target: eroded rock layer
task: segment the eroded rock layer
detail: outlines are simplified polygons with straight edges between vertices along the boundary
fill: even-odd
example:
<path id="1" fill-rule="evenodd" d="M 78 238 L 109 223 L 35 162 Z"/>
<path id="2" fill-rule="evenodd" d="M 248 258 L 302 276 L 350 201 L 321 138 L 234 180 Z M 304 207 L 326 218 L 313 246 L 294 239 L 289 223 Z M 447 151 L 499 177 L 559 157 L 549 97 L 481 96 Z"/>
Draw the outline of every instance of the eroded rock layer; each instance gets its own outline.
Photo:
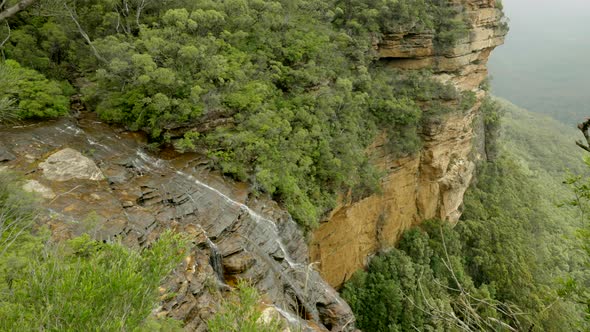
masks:
<path id="1" fill-rule="evenodd" d="M 353 330 L 354 317 L 348 306 L 328 284 L 309 266 L 307 246 L 301 233 L 289 216 L 272 201 L 251 199 L 247 185 L 232 182 L 209 172 L 204 159 L 194 154 L 163 153 L 158 157 L 144 150 L 140 135 L 119 131 L 99 122 L 90 114 L 83 114 L 79 121 L 63 119 L 16 128 L 2 128 L 1 142 L 4 155 L 11 155 L 0 163 L 1 170 L 16 170 L 27 175 L 24 189 L 39 193 L 48 212 L 46 221 L 56 239 L 67 239 L 86 232 L 102 241 L 119 241 L 136 248 L 148 247 L 166 228 L 187 234 L 193 242 L 191 251 L 162 287 L 162 306 L 157 313 L 185 321 L 187 331 L 207 331 L 206 321 L 218 310 L 222 295 L 239 279 L 250 280 L 263 296 L 268 310 L 278 314 L 296 330 L 308 331 Z"/>
<path id="2" fill-rule="evenodd" d="M 469 111 L 457 111 L 431 119 L 422 127 L 423 149 L 416 155 L 400 159 L 392 158 L 384 148 L 387 138 L 381 135 L 369 150 L 376 165 L 386 173 L 381 182 L 381 192 L 356 202 L 349 202 L 344 197 L 341 204 L 333 210 L 327 220 L 314 232 L 310 248 L 311 262 L 318 262 L 322 276 L 334 287 L 338 287 L 357 270 L 365 265 L 369 257 L 381 249 L 393 246 L 404 230 L 427 219 L 438 218 L 454 223 L 460 218 L 463 196 L 474 174 L 476 160 L 482 158 L 481 148 L 474 148 L 474 142 L 481 138 L 478 111 L 485 93 L 480 86 L 487 76 L 486 64 L 492 50 L 503 42 L 507 30 L 501 10 L 496 7 L 496 0 L 455 0 L 454 4 L 460 8 L 469 29 L 468 36 L 456 41 L 455 45 L 444 50 L 436 49 L 433 32 L 422 32 L 410 31 L 387 35 L 374 43 L 382 61 L 393 67 L 409 70 L 430 68 L 439 80 L 452 83 L 461 91 L 473 91 L 478 98 L 475 104 Z"/>

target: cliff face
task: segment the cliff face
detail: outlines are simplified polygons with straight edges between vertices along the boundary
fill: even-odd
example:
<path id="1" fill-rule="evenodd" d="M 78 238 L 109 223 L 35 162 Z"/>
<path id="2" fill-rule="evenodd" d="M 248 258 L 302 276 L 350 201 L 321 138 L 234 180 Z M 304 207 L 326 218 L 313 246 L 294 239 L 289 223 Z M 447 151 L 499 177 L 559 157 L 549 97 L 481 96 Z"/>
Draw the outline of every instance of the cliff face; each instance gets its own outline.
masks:
<path id="1" fill-rule="evenodd" d="M 387 153 L 387 135 L 380 135 L 368 149 L 374 162 L 386 174 L 382 179 L 382 192 L 355 202 L 343 201 L 313 234 L 309 252 L 303 235 L 287 213 L 271 201 L 253 198 L 247 185 L 232 182 L 211 172 L 202 156 L 165 151 L 158 155 L 145 152 L 143 136 L 106 126 L 85 111 L 78 120 L 64 119 L 22 127 L 2 129 L 0 140 L 0 171 L 5 168 L 26 173 L 26 190 L 37 192 L 44 198 L 43 204 L 50 212 L 46 220 L 56 238 L 65 239 L 88 231 L 100 240 L 118 240 L 133 247 L 148 247 L 163 230 L 171 229 L 188 234 L 194 245 L 183 263 L 176 269 L 162 288 L 162 306 L 157 313 L 184 320 L 187 330 L 204 331 L 223 294 L 236 279 L 249 279 L 265 296 L 266 306 L 303 331 L 354 330 L 354 317 L 349 307 L 330 286 L 338 286 L 366 263 L 367 258 L 379 250 L 394 245 L 403 230 L 425 219 L 438 217 L 455 223 L 460 216 L 463 195 L 473 176 L 475 161 L 486 150 L 478 143 L 478 110 L 485 92 L 478 87 L 487 75 L 486 63 L 492 49 L 502 43 L 505 32 L 501 22 L 501 15 L 493 0 L 454 0 L 462 8 L 470 28 L 469 36 L 445 50 L 435 49 L 435 33 L 411 31 L 388 35 L 373 44 L 383 62 L 390 66 L 407 70 L 432 68 L 439 80 L 455 84 L 459 90 L 475 92 L 478 100 L 470 110 L 453 112 L 429 120 L 422 129 L 424 145 L 419 154 L 399 159 Z M 311 267 L 320 261 L 321 276 Z"/>
<path id="2" fill-rule="evenodd" d="M 463 196 L 474 174 L 476 160 L 483 157 L 481 124 L 477 112 L 486 93 L 479 87 L 487 76 L 486 64 L 492 50 L 503 42 L 507 30 L 502 20 L 503 16 L 501 10 L 497 9 L 495 0 L 454 0 L 454 5 L 461 9 L 469 28 L 468 36 L 456 41 L 455 45 L 443 50 L 435 48 L 434 33 L 409 31 L 386 35 L 374 45 L 382 61 L 393 67 L 410 70 L 426 68 L 432 69 L 437 79 L 454 84 L 459 91 L 473 91 L 477 97 L 477 102 L 470 110 L 453 112 L 430 120 L 422 126 L 424 146 L 417 155 L 396 159 L 389 155 L 383 145 L 388 138 L 384 135 L 378 137 L 368 151 L 377 166 L 387 174 L 381 180 L 381 192 L 353 203 L 342 199 L 342 203 L 333 210 L 326 221 L 314 232 L 310 249 L 311 262 L 318 262 L 322 276 L 333 286 L 338 287 L 358 269 L 365 265 L 369 256 L 381 249 L 393 246 L 404 230 L 427 219 L 438 218 L 456 223 L 460 217 Z"/>

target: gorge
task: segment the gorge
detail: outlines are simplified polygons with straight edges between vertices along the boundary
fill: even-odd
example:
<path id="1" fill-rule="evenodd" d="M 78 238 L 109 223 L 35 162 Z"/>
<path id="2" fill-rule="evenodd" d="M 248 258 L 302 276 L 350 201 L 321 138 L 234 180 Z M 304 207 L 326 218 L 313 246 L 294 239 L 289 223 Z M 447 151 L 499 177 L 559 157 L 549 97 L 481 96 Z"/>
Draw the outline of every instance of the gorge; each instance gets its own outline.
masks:
<path id="1" fill-rule="evenodd" d="M 368 162 L 379 171 L 378 191 L 358 196 L 353 185 L 335 176 L 324 176 L 319 165 L 341 171 L 345 162 L 321 159 L 328 153 L 336 159 L 346 154 L 337 148 L 327 149 L 319 138 L 317 150 L 295 161 L 317 185 L 306 188 L 281 172 L 282 163 L 269 171 L 268 166 L 283 158 L 288 165 L 290 151 L 281 150 L 292 141 L 315 142 L 318 127 L 301 108 L 316 116 L 323 96 L 335 94 L 334 112 L 317 118 L 330 124 L 350 121 L 341 106 L 369 99 L 367 89 L 337 71 L 316 73 L 325 59 L 321 47 L 357 45 L 352 37 L 334 33 L 308 43 L 297 29 L 293 54 L 284 51 L 283 63 L 264 54 L 249 62 L 243 60 L 277 40 L 261 41 L 253 47 L 243 42 L 254 34 L 239 29 L 255 23 L 234 22 L 211 9 L 189 11 L 172 8 L 163 15 L 152 7 L 147 24 L 139 24 L 141 10 L 137 9 L 138 31 L 128 22 L 116 21 L 117 34 L 101 36 L 106 27 L 92 27 L 98 49 L 111 62 L 77 63 L 80 68 L 91 67 L 97 76 L 69 79 L 81 95 L 74 95 L 71 105 L 80 107 L 70 116 L 3 124 L 0 128 L 0 170 L 22 172 L 25 190 L 39 194 L 44 212 L 41 223 L 48 226 L 57 242 L 90 233 L 97 241 L 120 242 L 134 249 L 149 248 L 166 229 L 187 235 L 191 250 L 160 287 L 161 304 L 152 314 L 180 320 L 187 331 L 207 331 L 207 321 L 217 312 L 221 299 L 241 280 L 247 280 L 263 295 L 261 309 L 289 323 L 295 331 L 355 331 L 354 313 L 336 291 L 376 253 L 394 247 L 403 232 L 426 220 L 439 219 L 455 225 L 462 214 L 463 196 L 476 175 L 476 162 L 494 158 L 487 145 L 486 124 L 480 108 L 487 98 L 487 62 L 494 48 L 502 44 L 508 29 L 499 3 L 494 0 L 456 0 L 427 3 L 433 8 L 448 8 L 459 30 L 454 38 L 444 38 L 443 33 L 456 33 L 450 28 L 440 28 L 447 22 L 399 24 L 396 31 L 373 32 L 366 35 L 375 68 L 386 68 L 402 76 L 416 72 L 453 91 L 450 97 L 432 98 L 443 111 L 429 115 L 430 100 L 404 98 L 408 105 L 421 107 L 425 115 L 418 120 L 419 149 L 409 153 L 395 153 L 388 147 L 389 131 L 380 128 L 363 151 L 349 150 L 350 155 L 366 153 Z M 259 111 L 260 105 L 280 95 L 294 94 L 293 100 L 279 100 L 268 109 L 283 107 L 289 121 Z M 168 48 L 164 42 L 178 34 L 173 29 L 211 41 Z M 16 58 L 27 41 L 21 33 L 6 54 L 41 71 L 44 65 Z M 337 202 L 331 207 L 324 193 L 336 191 L 322 186 L 340 181 Z M 251 7 L 261 12 L 282 13 L 279 9 L 253 0 Z M 270 73 L 269 83 L 245 71 L 257 66 Z M 368 71 L 360 59 L 343 65 L 354 73 Z M 269 143 L 255 141 L 244 128 L 255 127 Z M 319 215 L 317 227 L 295 222 L 290 214 L 302 220 Z M 59 77 L 62 58 L 44 71 Z M 205 79 L 191 82 L 187 73 L 195 69 Z M 269 158 L 251 146 L 276 152 L 277 159 Z M 306 198 L 318 205 L 296 215 L 293 210 L 306 210 Z M 329 144 L 338 145 L 354 136 L 339 136 Z M 225 58 L 212 55 L 211 50 L 233 52 Z M 276 149 L 273 145 L 281 131 L 287 136 Z M 356 56 L 348 49 L 333 60 Z M 120 8 L 115 6 L 111 19 L 121 20 Z M 244 157 L 244 170 L 230 156 Z M 239 26 L 232 36 L 223 24 Z M 80 15 L 92 16 L 92 11 L 80 7 Z M 338 11 L 323 14 L 337 21 Z M 344 125 L 333 130 L 342 132 L 353 131 Z M 288 23 L 271 23 L 270 31 Z M 67 56 L 57 51 L 48 58 Z M 299 100 L 299 93 L 315 101 Z M 298 130 L 297 123 L 304 123 L 305 130 Z M 356 178 L 357 173 L 338 176 Z M 178 65 L 178 74 L 168 69 Z M 302 88 L 292 82 L 300 79 Z M 358 174 L 365 170 L 355 165 Z M 43 26 L 50 31 L 53 23 Z M 79 49 L 85 41 L 77 40 Z M 205 73 L 210 67 L 218 71 Z"/>

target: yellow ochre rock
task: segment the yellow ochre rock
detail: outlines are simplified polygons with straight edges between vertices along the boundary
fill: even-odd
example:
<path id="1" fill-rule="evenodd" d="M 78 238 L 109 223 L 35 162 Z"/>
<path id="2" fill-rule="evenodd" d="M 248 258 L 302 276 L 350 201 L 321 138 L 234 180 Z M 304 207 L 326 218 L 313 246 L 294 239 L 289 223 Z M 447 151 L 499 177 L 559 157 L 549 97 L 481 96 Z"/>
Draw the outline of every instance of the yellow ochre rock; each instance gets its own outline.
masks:
<path id="1" fill-rule="evenodd" d="M 443 51 L 435 49 L 433 32 L 418 33 L 410 31 L 387 35 L 373 44 L 383 62 L 390 66 L 403 69 L 415 69 L 430 68 L 439 80 L 452 83 L 461 91 L 475 91 L 478 100 L 473 108 L 465 112 L 454 112 L 438 117 L 425 124 L 422 130 L 424 145 L 421 151 L 413 156 L 397 159 L 387 153 L 384 146 L 388 138 L 384 135 L 379 136 L 368 150 L 375 163 L 386 174 L 381 180 L 381 192 L 353 203 L 343 197 L 340 203 L 313 234 L 310 249 L 311 262 L 319 262 L 320 273 L 333 287 L 339 287 L 357 270 L 366 264 L 370 256 L 380 250 L 394 245 L 404 230 L 427 219 L 438 218 L 454 223 L 460 219 L 463 197 L 474 175 L 476 160 L 483 157 L 472 144 L 478 135 L 476 121 L 480 105 L 486 93 L 479 87 L 487 75 L 486 64 L 492 50 L 503 42 L 507 29 L 502 20 L 503 16 L 493 0 L 454 0 L 455 5 L 463 6 L 469 29 L 468 36 Z"/>

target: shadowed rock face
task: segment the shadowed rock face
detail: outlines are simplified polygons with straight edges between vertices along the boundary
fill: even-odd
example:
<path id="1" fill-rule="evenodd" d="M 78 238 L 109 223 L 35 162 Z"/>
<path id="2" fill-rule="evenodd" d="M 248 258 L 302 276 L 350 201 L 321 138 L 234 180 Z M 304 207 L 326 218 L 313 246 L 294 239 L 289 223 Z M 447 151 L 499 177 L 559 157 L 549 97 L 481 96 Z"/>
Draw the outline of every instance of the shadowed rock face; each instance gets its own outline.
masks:
<path id="1" fill-rule="evenodd" d="M 308 252 L 303 236 L 289 216 L 272 201 L 252 198 L 245 184 L 233 183 L 209 172 L 204 159 L 197 155 L 163 152 L 161 159 L 144 151 L 141 136 L 113 129 L 97 121 L 89 114 L 83 114 L 79 121 L 63 120 L 16 128 L 1 128 L 0 144 L 15 157 L 2 162 L 1 166 L 26 173 L 28 190 L 40 192 L 46 199 L 44 204 L 50 212 L 46 220 L 56 238 L 63 239 L 86 232 L 101 240 L 118 240 L 130 246 L 139 248 L 149 246 L 163 230 L 171 229 L 188 234 L 194 245 L 191 252 L 162 287 L 162 306 L 158 313 L 185 320 L 188 330 L 206 331 L 206 321 L 216 310 L 222 293 L 239 278 L 249 279 L 264 296 L 266 303 L 289 320 L 300 325 L 302 330 L 353 330 L 354 318 L 348 306 L 326 282 L 308 264 Z"/>
<path id="2" fill-rule="evenodd" d="M 381 182 L 381 194 L 375 194 L 357 202 L 352 202 L 344 196 L 340 203 L 314 233 L 310 248 L 311 262 L 318 262 L 323 277 L 334 287 L 338 287 L 366 264 L 369 256 L 396 243 L 403 231 L 427 219 L 437 218 L 454 223 L 459 220 L 464 195 L 474 175 L 475 161 L 485 157 L 483 124 L 478 112 L 486 92 L 479 87 L 487 75 L 486 64 L 491 51 L 503 42 L 507 30 L 495 0 L 453 0 L 454 4 L 463 10 L 469 30 L 467 36 L 444 50 L 435 49 L 433 32 L 406 31 L 385 36 L 373 44 L 383 62 L 392 67 L 408 70 L 430 68 L 435 74 L 435 78 L 452 84 L 460 91 L 473 91 L 478 99 L 471 109 L 464 112 L 458 111 L 435 118 L 424 124 L 422 129 L 423 149 L 415 155 L 399 159 L 392 156 L 385 149 L 387 137 L 381 135 L 368 150 L 376 166 L 386 173 Z"/>

